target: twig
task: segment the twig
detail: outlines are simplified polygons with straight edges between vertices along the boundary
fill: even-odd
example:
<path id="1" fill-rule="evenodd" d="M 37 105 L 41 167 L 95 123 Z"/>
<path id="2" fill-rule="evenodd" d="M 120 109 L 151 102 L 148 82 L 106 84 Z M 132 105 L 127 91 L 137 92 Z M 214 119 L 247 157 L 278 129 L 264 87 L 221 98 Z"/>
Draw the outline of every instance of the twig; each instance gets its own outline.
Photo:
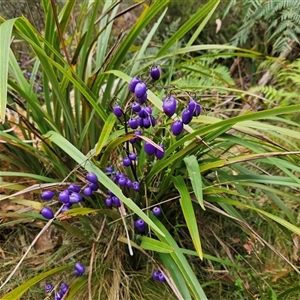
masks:
<path id="1" fill-rule="evenodd" d="M 130 255 L 133 256 L 133 252 L 130 239 L 129 237 L 129 233 L 127 227 L 124 216 L 123 215 L 122 210 L 120 207 L 119 210 L 122 220 L 125 230 L 128 243 L 128 247 Z"/>

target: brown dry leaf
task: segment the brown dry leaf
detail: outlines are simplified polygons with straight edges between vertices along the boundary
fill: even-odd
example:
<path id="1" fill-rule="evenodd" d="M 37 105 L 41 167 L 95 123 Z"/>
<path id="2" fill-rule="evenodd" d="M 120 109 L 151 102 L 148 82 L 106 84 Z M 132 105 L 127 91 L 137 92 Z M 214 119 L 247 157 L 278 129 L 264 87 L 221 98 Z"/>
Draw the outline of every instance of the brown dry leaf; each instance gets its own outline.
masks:
<path id="1" fill-rule="evenodd" d="M 272 278 L 271 282 L 275 282 L 279 279 L 287 275 L 289 275 L 289 273 L 293 270 L 291 269 L 284 269 Z"/>
<path id="2" fill-rule="evenodd" d="M 36 242 L 34 246 L 35 251 L 39 253 L 44 252 L 48 250 L 52 250 L 56 245 L 52 239 L 52 232 L 51 228 L 44 232 Z"/>

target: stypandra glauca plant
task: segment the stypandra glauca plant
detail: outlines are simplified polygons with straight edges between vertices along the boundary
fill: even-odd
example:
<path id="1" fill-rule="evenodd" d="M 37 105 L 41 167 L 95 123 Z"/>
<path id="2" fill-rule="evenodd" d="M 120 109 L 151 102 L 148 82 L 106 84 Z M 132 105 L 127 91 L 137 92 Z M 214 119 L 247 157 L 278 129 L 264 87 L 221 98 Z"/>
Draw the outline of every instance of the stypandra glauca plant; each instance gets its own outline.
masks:
<path id="1" fill-rule="evenodd" d="M 152 50 L 155 54 L 148 56 L 147 51 L 160 23 L 167 14 L 168 1 L 142 2 L 125 8 L 118 2 L 84 2 L 78 7 L 75 1 L 68 1 L 59 8 L 53 1 L 42 1 L 46 27 L 41 35 L 25 17 L 2 21 L 0 28 L 2 65 L 1 72 L 0 117 L 3 122 L 1 136 L 3 147 L 1 159 L 7 168 L 1 173 L 3 186 L 9 195 L 1 198 L 2 203 L 18 204 L 27 209 L 2 214 L 3 220 L 0 227 L 14 230 L 21 221 L 24 229 L 32 221 L 39 230 L 36 239 L 29 239 L 25 255 L 18 254 L 18 262 L 11 268 L 1 264 L 1 299 L 36 298 L 73 299 L 211 299 L 223 294 L 222 298 L 227 298 L 226 289 L 216 291 L 216 286 L 225 286 L 225 282 L 212 277 L 211 268 L 226 273 L 231 284 L 241 296 L 279 294 L 266 279 L 253 269 L 251 282 L 246 281 L 250 270 L 247 265 L 260 250 L 262 262 L 270 252 L 280 258 L 291 272 L 299 272 L 292 262 L 265 239 L 264 235 L 249 217 L 270 225 L 270 232 L 281 230 L 285 240 L 292 234 L 299 235 L 300 231 L 291 211 L 291 203 L 298 201 L 295 193 L 299 188 L 298 171 L 298 126 L 284 117 L 299 111 L 300 105 L 284 106 L 258 112 L 251 112 L 227 118 L 214 107 L 217 97 L 212 89 L 228 96 L 233 95 L 243 101 L 252 95 L 237 89 L 220 76 L 218 86 L 181 84 L 178 74 L 190 72 L 191 65 L 200 66 L 210 57 L 242 56 L 261 59 L 260 53 L 224 45 L 194 45 L 194 41 L 217 8 L 219 1 L 209 1 L 184 23 L 165 44 Z M 44 253 L 34 252 L 36 241 L 51 228 L 55 228 L 63 235 L 63 240 L 54 251 Z M 15 53 L 11 49 L 11 41 L 27 43 L 33 63 L 30 70 L 30 79 L 26 78 Z M 120 20 L 128 12 L 136 12 L 137 20 L 120 36 L 114 31 L 115 21 Z M 229 247 L 227 243 L 238 238 L 244 241 L 249 253 L 241 258 L 239 244 Z M 185 46 L 178 46 L 178 41 L 196 26 L 195 33 Z M 34 82 L 36 73 L 41 75 L 42 97 Z M 27 265 L 30 255 L 42 261 L 38 265 Z M 147 38 L 139 44 L 138 38 L 143 30 L 148 31 Z M 213 78 L 217 75 L 207 67 L 205 76 Z M 273 203 L 270 210 L 261 199 Z M 19 115 L 19 122 L 7 117 Z M 19 130 L 14 129 L 15 122 Z"/>

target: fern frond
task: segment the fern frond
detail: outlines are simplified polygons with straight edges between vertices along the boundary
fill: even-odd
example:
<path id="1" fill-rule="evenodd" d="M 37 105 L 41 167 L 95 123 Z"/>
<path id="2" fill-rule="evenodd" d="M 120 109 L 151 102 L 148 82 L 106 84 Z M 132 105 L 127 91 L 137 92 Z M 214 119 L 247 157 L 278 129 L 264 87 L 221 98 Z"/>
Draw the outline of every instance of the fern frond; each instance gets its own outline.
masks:
<path id="1" fill-rule="evenodd" d="M 300 45 L 300 41 L 298 37 L 300 26 L 300 5 L 295 5 L 295 1 L 288 0 L 272 1 L 247 0 L 242 2 L 243 8 L 246 10 L 244 19 L 244 23 L 237 34 L 233 38 L 233 45 L 241 45 L 241 46 L 247 42 L 254 27 L 257 23 L 261 27 L 261 23 L 265 22 L 268 27 L 266 32 L 267 42 L 273 42 L 273 50 L 276 54 L 290 48 L 289 40 L 293 40 Z"/>

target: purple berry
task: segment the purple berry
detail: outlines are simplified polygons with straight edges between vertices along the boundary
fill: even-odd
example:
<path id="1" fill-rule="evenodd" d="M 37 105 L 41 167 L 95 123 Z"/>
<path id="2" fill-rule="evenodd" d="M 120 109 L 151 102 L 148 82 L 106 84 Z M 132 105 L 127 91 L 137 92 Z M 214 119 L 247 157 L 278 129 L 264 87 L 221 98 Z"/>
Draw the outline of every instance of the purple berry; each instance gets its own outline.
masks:
<path id="1" fill-rule="evenodd" d="M 59 292 L 58 291 L 55 295 L 54 300 L 59 300 L 63 299 L 63 295 L 64 297 L 63 293 Z"/>
<path id="2" fill-rule="evenodd" d="M 94 183 L 98 183 L 98 178 L 96 174 L 91 172 L 90 172 L 86 174 L 86 178 L 89 182 Z"/>
<path id="3" fill-rule="evenodd" d="M 160 69 L 156 66 L 155 66 L 151 68 L 149 73 L 150 73 L 151 78 L 154 80 L 158 80 L 160 77 Z"/>
<path id="4" fill-rule="evenodd" d="M 187 124 L 189 124 L 191 121 L 193 117 L 193 113 L 187 109 L 185 109 L 182 113 L 182 123 Z"/>
<path id="5" fill-rule="evenodd" d="M 48 219 L 52 219 L 54 218 L 54 214 L 51 208 L 45 207 L 40 211 L 40 213 L 44 218 Z"/>
<path id="6" fill-rule="evenodd" d="M 127 179 L 126 176 L 122 175 L 124 176 L 120 176 L 118 180 L 118 184 L 121 186 L 125 186 L 126 184 Z"/>
<path id="7" fill-rule="evenodd" d="M 111 166 L 107 166 L 109 167 L 106 167 L 105 171 L 108 173 L 113 173 L 114 172 L 114 168 Z"/>
<path id="8" fill-rule="evenodd" d="M 132 185 L 132 183 L 130 179 L 127 179 L 126 182 L 126 184 L 125 184 L 127 188 L 130 188 Z"/>
<path id="9" fill-rule="evenodd" d="M 144 147 L 144 151 L 145 149 L 146 154 L 150 156 L 154 154 L 156 150 L 156 147 L 154 146 L 149 142 L 145 142 Z"/>
<path id="10" fill-rule="evenodd" d="M 145 232 L 146 228 L 146 224 L 145 223 L 142 219 L 139 219 L 135 221 L 135 225 L 138 230 L 142 233 Z"/>
<path id="11" fill-rule="evenodd" d="M 201 114 L 201 108 L 200 104 L 197 103 L 195 109 L 193 113 L 193 116 L 197 117 L 198 116 Z"/>
<path id="12" fill-rule="evenodd" d="M 147 105 L 144 109 L 144 110 L 146 113 L 146 115 L 151 115 L 152 113 L 152 108 L 148 106 Z"/>
<path id="13" fill-rule="evenodd" d="M 128 121 L 128 125 L 131 129 L 135 129 L 138 128 L 139 124 L 139 122 L 137 118 L 132 117 L 132 119 L 131 117 Z"/>
<path id="14" fill-rule="evenodd" d="M 134 93 L 136 85 L 138 84 L 136 83 L 142 82 L 140 81 L 142 80 L 137 77 L 133 77 L 130 82 L 128 87 L 131 92 Z"/>
<path id="15" fill-rule="evenodd" d="M 72 205 L 70 204 L 64 204 L 61 210 L 61 213 L 65 213 L 64 212 L 71 209 Z"/>
<path id="16" fill-rule="evenodd" d="M 82 195 L 78 193 L 74 192 L 70 195 L 69 203 L 72 204 L 74 204 L 79 202 L 82 201 Z"/>
<path id="17" fill-rule="evenodd" d="M 144 127 L 143 122 L 143 118 L 138 117 L 137 120 L 138 118 L 139 125 L 142 129 Z"/>
<path id="18" fill-rule="evenodd" d="M 142 140 L 140 139 L 142 138 L 138 137 L 142 135 L 142 132 L 139 130 L 138 130 L 133 133 L 136 135 L 136 139 L 138 140 Z"/>
<path id="19" fill-rule="evenodd" d="M 135 225 L 138 229 L 143 228 L 141 229 L 145 228 L 145 223 L 142 219 L 138 219 L 135 221 Z"/>
<path id="20" fill-rule="evenodd" d="M 93 191 L 97 191 L 99 188 L 97 183 L 90 183 L 89 186 Z"/>
<path id="21" fill-rule="evenodd" d="M 46 284 L 44 288 L 46 293 L 48 293 L 52 291 L 53 289 L 53 284 L 49 283 L 47 284 Z"/>
<path id="22" fill-rule="evenodd" d="M 172 96 L 168 96 L 170 97 L 166 97 L 163 101 L 163 105 L 162 107 L 164 112 L 168 117 L 172 117 L 173 115 L 176 111 L 177 103 L 176 99 Z"/>
<path id="23" fill-rule="evenodd" d="M 140 185 L 138 181 L 134 181 L 133 183 L 132 181 L 132 186 L 134 191 L 139 191 L 140 189 Z"/>
<path id="24" fill-rule="evenodd" d="M 153 279 L 158 280 L 159 280 L 159 274 L 162 273 L 158 270 L 154 270 L 153 274 L 152 275 Z"/>
<path id="25" fill-rule="evenodd" d="M 107 194 L 111 196 L 113 196 L 114 195 L 111 190 L 107 190 Z"/>
<path id="26" fill-rule="evenodd" d="M 132 153 L 131 153 L 128 155 L 129 159 L 133 161 L 136 160 L 137 156 L 133 151 Z"/>
<path id="27" fill-rule="evenodd" d="M 137 97 L 137 99 L 138 103 L 143 104 L 147 101 L 147 97 L 148 97 L 146 92 L 143 96 L 139 97 Z"/>
<path id="28" fill-rule="evenodd" d="M 117 206 L 115 207 L 120 207 L 121 205 L 120 199 L 118 197 L 114 196 L 113 195 L 112 200 L 113 205 Z"/>
<path id="29" fill-rule="evenodd" d="M 165 152 L 160 150 L 156 148 L 155 149 L 155 154 L 156 158 L 160 160 L 161 159 L 164 157 Z M 164 150 L 164 146 L 161 144 L 158 145 Z"/>
<path id="30" fill-rule="evenodd" d="M 113 178 L 113 181 L 116 182 L 118 181 L 121 176 L 125 176 L 124 175 L 118 172 L 118 174 L 117 172 Z"/>
<path id="31" fill-rule="evenodd" d="M 88 186 L 84 188 L 83 193 L 85 196 L 91 196 L 93 193 L 93 189 L 89 186 Z"/>
<path id="32" fill-rule="evenodd" d="M 172 133 L 176 136 L 180 134 L 181 134 L 181 133 L 183 130 L 183 123 L 181 121 L 177 120 L 173 122 L 171 129 Z"/>
<path id="33" fill-rule="evenodd" d="M 77 262 L 74 267 L 76 273 L 77 270 L 77 275 L 75 274 L 76 276 L 80 276 L 84 274 L 85 270 L 85 267 L 79 262 Z"/>
<path id="34" fill-rule="evenodd" d="M 138 103 L 133 103 L 131 107 L 134 112 L 138 113 L 141 109 L 141 105 Z"/>
<path id="35" fill-rule="evenodd" d="M 69 289 L 69 287 L 66 283 L 62 283 L 61 286 L 61 290 L 59 290 L 63 293 L 61 294 L 66 294 Z"/>
<path id="36" fill-rule="evenodd" d="M 123 164 L 126 168 L 127 167 L 131 166 L 131 159 L 129 157 L 125 157 L 123 160 Z"/>
<path id="37" fill-rule="evenodd" d="M 69 203 L 70 198 L 70 194 L 68 190 L 63 190 L 63 191 L 59 193 L 58 198 L 62 203 Z"/>
<path id="38" fill-rule="evenodd" d="M 197 102 L 195 100 L 191 99 L 188 104 L 188 110 L 193 114 L 195 110 Z"/>
<path id="39" fill-rule="evenodd" d="M 162 282 L 165 282 L 165 277 L 163 273 L 161 271 L 158 277 L 158 280 Z"/>
<path id="40" fill-rule="evenodd" d="M 148 116 L 144 118 L 142 118 L 142 120 L 143 126 L 140 126 L 145 128 L 146 128 L 146 129 L 151 127 L 152 123 L 151 124 L 151 120 L 149 116 Z"/>
<path id="41" fill-rule="evenodd" d="M 123 114 L 123 112 L 120 106 L 118 105 L 117 105 L 113 107 L 113 113 L 114 113 L 116 117 L 121 117 Z"/>
<path id="42" fill-rule="evenodd" d="M 69 191 L 74 192 L 80 192 L 81 187 L 79 186 L 80 185 L 70 184 L 68 188 Z"/>
<path id="43" fill-rule="evenodd" d="M 54 197 L 55 193 L 53 191 L 47 190 L 48 191 L 43 191 L 41 194 L 41 198 L 44 200 L 50 200 Z"/>
<path id="44" fill-rule="evenodd" d="M 146 94 L 147 88 L 146 84 L 144 82 L 140 82 L 136 84 L 134 91 L 135 96 L 138 98 L 140 98 Z"/>
<path id="45" fill-rule="evenodd" d="M 110 197 L 109 197 L 105 199 L 105 202 L 106 206 L 111 207 L 113 204 L 112 198 Z"/>
<path id="46" fill-rule="evenodd" d="M 151 125 L 153 128 L 156 124 L 156 119 L 151 115 L 149 116 Z"/>
<path id="47" fill-rule="evenodd" d="M 157 207 L 155 207 L 152 209 L 152 213 L 157 217 L 161 215 L 161 209 L 160 208 L 156 206 Z"/>
<path id="48" fill-rule="evenodd" d="M 138 112 L 138 116 L 141 118 L 143 118 L 147 117 L 147 114 L 144 108 L 140 108 L 142 109 Z"/>

